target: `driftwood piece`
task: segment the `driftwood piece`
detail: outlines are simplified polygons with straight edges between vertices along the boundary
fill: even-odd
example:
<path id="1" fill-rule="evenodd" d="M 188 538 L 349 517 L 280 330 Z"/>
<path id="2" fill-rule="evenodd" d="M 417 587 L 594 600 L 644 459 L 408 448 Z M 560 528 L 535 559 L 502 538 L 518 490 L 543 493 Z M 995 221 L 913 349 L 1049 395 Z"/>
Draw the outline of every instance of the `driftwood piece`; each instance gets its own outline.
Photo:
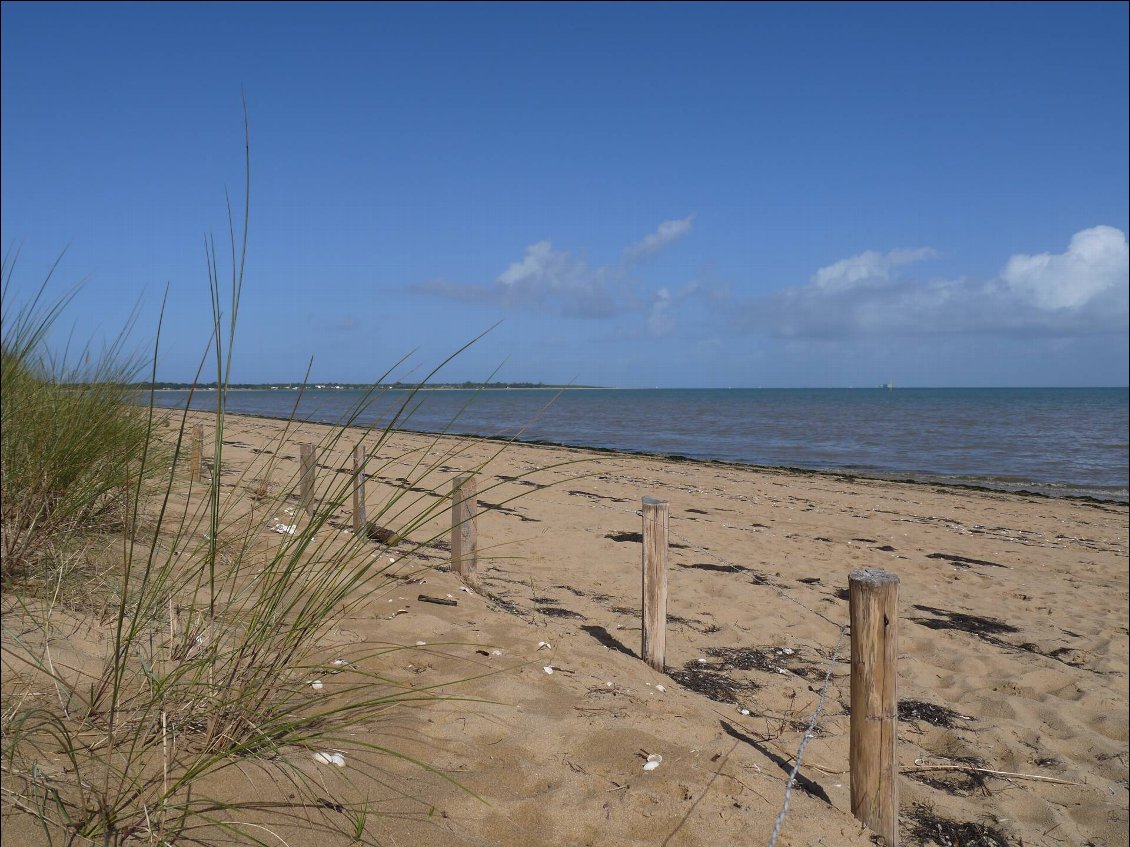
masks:
<path id="1" fill-rule="evenodd" d="M 420 594 L 417 599 L 418 601 L 431 603 L 439 605 L 450 606 L 458 606 L 458 601 L 454 599 L 433 597 L 425 594 Z"/>

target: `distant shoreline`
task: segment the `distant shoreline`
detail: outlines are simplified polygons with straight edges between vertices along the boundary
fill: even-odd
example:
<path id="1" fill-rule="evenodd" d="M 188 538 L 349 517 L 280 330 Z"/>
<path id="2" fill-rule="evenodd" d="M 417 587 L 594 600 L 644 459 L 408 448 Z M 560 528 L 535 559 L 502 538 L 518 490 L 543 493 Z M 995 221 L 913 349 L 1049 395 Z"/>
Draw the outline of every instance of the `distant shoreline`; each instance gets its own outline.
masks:
<path id="1" fill-rule="evenodd" d="M 226 391 L 260 391 L 339 390 L 358 391 L 381 390 L 430 391 L 499 391 L 522 390 L 583 391 L 843 391 L 893 391 L 897 392 L 918 391 L 1061 391 L 1128 390 L 1128 386 L 1116 385 L 1082 386 L 907 386 L 888 388 L 884 386 L 832 386 L 772 387 L 750 386 L 710 387 L 639 387 L 580 385 L 487 384 L 482 386 L 457 384 L 432 384 L 424 385 L 390 384 L 373 385 L 325 383 L 306 385 L 287 383 L 253 385 L 245 384 L 228 386 Z M 215 385 L 196 385 L 185 383 L 166 383 L 155 387 L 147 385 L 133 385 L 136 391 L 216 391 Z"/>
<path id="2" fill-rule="evenodd" d="M 1126 503 L 1125 442 L 1126 403 L 1124 390 L 1065 392 L 1033 390 L 1006 391 L 866 390 L 552 390 L 475 389 L 428 387 L 421 390 L 318 390 L 251 390 L 246 384 L 230 392 L 227 412 L 332 423 L 345 418 L 394 424 L 398 429 L 422 432 L 459 432 L 570 446 L 773 467 L 794 467 L 878 478 L 914 478 L 940 483 L 981 485 L 998 490 L 1029 490 L 1058 497 L 1078 495 Z M 193 408 L 214 408 L 221 397 L 214 390 L 164 391 L 134 395 L 138 403 L 149 395 L 157 406 L 184 406 L 191 395 Z M 1039 451 L 1021 436 L 1038 432 Z M 371 399 L 376 404 L 363 414 L 356 409 Z"/>
<path id="3" fill-rule="evenodd" d="M 611 456 L 634 457 L 704 467 L 726 467 L 772 473 L 851 481 L 866 481 L 923 487 L 941 487 L 947 490 L 963 490 L 1002 495 L 1071 501 L 1094 505 L 1130 505 L 1125 497 L 1101 497 L 1090 494 L 1064 493 L 1051 494 L 1026 487 L 1022 484 L 1016 487 L 996 486 L 960 481 L 925 473 L 906 473 L 824 467 L 806 467 L 794 465 L 774 465 L 690 456 L 674 453 L 604 447 L 581 443 L 447 431 L 393 428 L 391 432 L 407 435 L 438 437 L 517 445 L 533 448 L 579 451 Z M 239 411 L 224 413 L 227 418 L 237 417 L 273 421 L 286 420 L 276 416 Z M 300 423 L 318 426 L 336 426 L 329 422 L 304 420 Z M 210 414 L 208 410 L 192 409 L 193 414 Z M 365 426 L 350 424 L 348 429 L 365 430 Z"/>
<path id="4" fill-rule="evenodd" d="M 604 386 L 520 385 L 496 385 L 470 386 L 450 384 L 425 385 L 419 386 L 396 384 L 371 386 L 363 385 L 326 383 L 311 385 L 281 384 L 230 386 L 225 389 L 229 392 L 253 391 L 345 390 L 350 391 L 385 390 L 424 391 L 502 391 L 525 390 L 559 391 L 572 390 L 624 390 L 613 386 Z M 213 392 L 217 390 L 214 385 L 205 386 L 186 384 L 174 384 L 152 388 L 148 386 L 137 386 L 137 391 L 182 392 L 188 391 Z"/>

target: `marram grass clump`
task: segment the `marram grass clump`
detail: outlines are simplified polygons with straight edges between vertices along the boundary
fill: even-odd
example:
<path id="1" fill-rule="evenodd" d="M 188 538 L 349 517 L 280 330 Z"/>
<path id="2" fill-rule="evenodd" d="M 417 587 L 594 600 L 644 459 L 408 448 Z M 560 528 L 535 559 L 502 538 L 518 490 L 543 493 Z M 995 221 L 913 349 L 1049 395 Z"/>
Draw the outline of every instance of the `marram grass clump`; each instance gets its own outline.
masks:
<path id="1" fill-rule="evenodd" d="M 121 359 L 118 344 L 92 361 L 86 352 L 77 367 L 53 359 L 46 351 L 45 341 L 60 307 L 37 311 L 33 306 L 19 309 L 9 302 L 13 261 L 5 257 L 2 317 L 0 420 L 0 478 L 2 482 L 2 564 L 0 570 L 3 581 L 35 579 L 49 582 L 67 559 L 76 534 L 120 530 L 131 488 L 140 489 L 156 467 L 158 456 L 142 461 L 149 442 L 150 415 L 147 409 L 130 403 L 130 384 L 139 370 L 130 361 Z"/>
<path id="2" fill-rule="evenodd" d="M 294 422 L 284 425 L 276 443 L 237 474 L 224 473 L 224 387 L 217 390 L 211 476 L 195 481 L 186 465 L 190 413 L 159 411 L 130 394 L 135 367 L 120 364 L 120 344 L 81 370 L 62 366 L 47 352 L 48 329 L 67 301 L 43 312 L 7 308 L 11 267 L 6 269 L 3 347 L 3 616 L 0 699 L 0 785 L 8 826 L 32 821 L 45 844 L 275 844 L 294 831 L 335 832 L 346 843 L 379 843 L 374 787 L 389 788 L 388 757 L 409 761 L 445 780 L 447 776 L 390 748 L 379 728 L 394 708 L 443 698 L 446 685 L 418 686 L 389 677 L 398 645 L 375 647 L 341 662 L 326 634 L 388 586 L 414 551 L 435 541 L 427 525 L 450 504 L 426 491 L 426 480 L 447 463 L 457 462 L 460 445 L 439 439 L 407 456 L 388 449 L 393 424 L 401 424 L 418 400 L 409 395 L 384 431 L 351 428 L 376 395 L 368 392 L 317 447 L 319 463 L 338 461 L 358 444 L 366 446 L 371 476 L 408 459 L 410 479 L 368 514 L 393 534 L 383 542 L 343 532 L 329 522 L 352 494 L 352 476 L 336 475 L 320 492 L 313 512 L 280 537 L 266 516 L 293 513 L 296 478 L 278 466 Z M 219 281 L 212 269 L 213 348 L 219 374 L 228 374 L 235 323 L 221 328 Z M 63 603 L 64 578 L 86 582 L 87 604 Z M 99 573 L 58 567 L 66 559 L 99 561 Z M 427 798 L 402 796 L 428 814 Z"/>

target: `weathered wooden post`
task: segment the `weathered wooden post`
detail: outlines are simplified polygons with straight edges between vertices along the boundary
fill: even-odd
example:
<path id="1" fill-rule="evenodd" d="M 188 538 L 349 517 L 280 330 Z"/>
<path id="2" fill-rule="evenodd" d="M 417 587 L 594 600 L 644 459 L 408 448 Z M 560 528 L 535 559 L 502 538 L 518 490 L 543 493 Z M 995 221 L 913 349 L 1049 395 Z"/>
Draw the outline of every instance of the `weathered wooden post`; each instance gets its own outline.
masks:
<path id="1" fill-rule="evenodd" d="M 364 532 L 366 523 L 365 480 L 364 468 L 366 459 L 364 445 L 358 444 L 353 451 L 353 473 L 354 477 L 353 498 L 353 529 L 355 534 Z"/>
<path id="2" fill-rule="evenodd" d="M 311 517 L 314 512 L 314 494 L 316 462 L 314 445 L 308 444 L 300 444 L 300 508 L 305 510 Z"/>
<path id="3" fill-rule="evenodd" d="M 862 568 L 849 574 L 849 598 L 851 631 L 850 724 L 850 796 L 853 815 L 885 840 L 887 847 L 897 847 L 899 838 L 896 745 L 898 705 L 896 683 L 899 576 L 878 568 Z"/>
<path id="4" fill-rule="evenodd" d="M 642 501 L 642 658 L 654 669 L 662 672 L 665 668 L 665 629 L 666 625 L 669 507 L 668 501 L 645 496 Z"/>
<path id="5" fill-rule="evenodd" d="M 203 449 L 204 429 L 203 424 L 196 424 L 193 429 L 190 460 L 190 482 L 194 483 L 199 482 L 202 476 L 203 468 Z"/>
<path id="6" fill-rule="evenodd" d="M 465 582 L 473 586 L 477 581 L 477 528 L 476 524 L 477 506 L 477 487 L 474 475 L 462 475 L 453 480 L 452 507 L 451 560 L 456 571 Z"/>

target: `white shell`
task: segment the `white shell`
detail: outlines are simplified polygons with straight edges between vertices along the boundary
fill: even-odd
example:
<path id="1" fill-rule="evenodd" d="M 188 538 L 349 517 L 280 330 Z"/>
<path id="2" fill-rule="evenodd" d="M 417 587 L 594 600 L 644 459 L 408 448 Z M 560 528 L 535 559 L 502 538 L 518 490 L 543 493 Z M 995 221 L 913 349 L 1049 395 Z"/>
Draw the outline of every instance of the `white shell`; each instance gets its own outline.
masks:
<path id="1" fill-rule="evenodd" d="M 314 680 L 310 682 L 310 687 L 316 690 L 321 690 L 325 687 L 321 680 Z"/>
<path id="2" fill-rule="evenodd" d="M 649 754 L 643 766 L 644 771 L 656 770 L 664 759 L 660 754 Z"/>
<path id="3" fill-rule="evenodd" d="M 553 674 L 554 670 L 555 669 L 551 666 L 545 666 L 544 665 L 543 670 L 546 674 Z"/>
<path id="4" fill-rule="evenodd" d="M 425 641 L 417 641 L 415 646 L 426 646 L 427 642 Z"/>
<path id="5" fill-rule="evenodd" d="M 345 767 L 346 762 L 344 756 L 339 753 L 333 753 L 326 751 L 322 751 L 313 754 L 313 760 L 321 764 L 332 764 L 338 767 Z"/>
<path id="6" fill-rule="evenodd" d="M 666 688 L 664 685 L 660 684 L 656 684 L 655 687 L 656 690 L 662 692 L 666 692 Z"/>
<path id="7" fill-rule="evenodd" d="M 552 645 L 548 642 L 544 641 L 540 641 L 537 648 L 538 650 L 551 648 Z"/>

